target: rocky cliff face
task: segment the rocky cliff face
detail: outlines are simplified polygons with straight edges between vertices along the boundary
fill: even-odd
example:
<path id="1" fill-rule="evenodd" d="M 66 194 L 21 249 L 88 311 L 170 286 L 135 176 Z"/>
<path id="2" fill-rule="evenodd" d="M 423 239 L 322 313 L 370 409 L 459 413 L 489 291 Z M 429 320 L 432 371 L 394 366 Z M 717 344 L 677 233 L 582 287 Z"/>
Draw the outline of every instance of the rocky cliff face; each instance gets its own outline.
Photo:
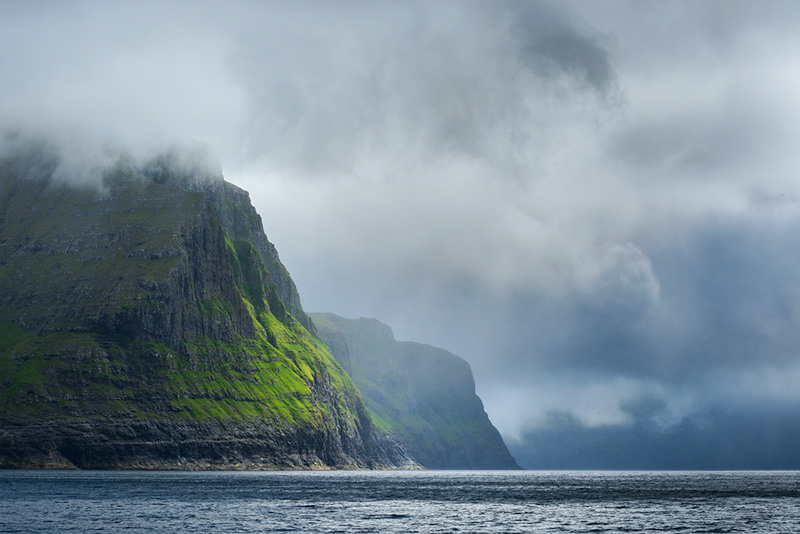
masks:
<path id="1" fill-rule="evenodd" d="M 199 167 L 188 162 L 183 161 L 175 154 L 166 154 L 157 158 L 144 169 L 143 173 L 156 183 L 178 185 L 187 190 L 201 192 L 211 204 L 223 228 L 232 239 L 251 242 L 261 255 L 264 266 L 268 269 L 271 281 L 276 287 L 278 295 L 289 313 L 297 319 L 308 330 L 314 334 L 314 324 L 303 310 L 297 289 L 287 270 L 280 260 L 276 247 L 268 240 L 264 231 L 261 218 L 251 204 L 248 192 L 225 181 L 219 169 L 211 168 L 208 164 Z"/>
<path id="2" fill-rule="evenodd" d="M 444 350 L 428 345 L 396 341 L 390 328 L 374 319 L 345 319 L 333 314 L 310 314 L 318 330 L 335 357 L 351 376 L 364 397 L 379 430 L 401 445 L 412 458 L 428 468 L 447 469 L 518 469 L 516 462 L 509 453 L 499 433 L 491 423 L 475 390 L 473 375 L 467 362 Z"/>
<path id="3" fill-rule="evenodd" d="M 212 175 L 198 173 L 158 161 L 141 170 L 119 168 L 108 175 L 103 188 L 75 188 L 51 179 L 55 162 L 39 154 L 18 154 L 0 161 L 0 467 L 272 467 L 412 465 L 402 452 L 377 436 L 372 420 L 355 385 L 323 345 L 300 322 L 307 322 L 294 286 L 265 235 L 245 192 Z"/>

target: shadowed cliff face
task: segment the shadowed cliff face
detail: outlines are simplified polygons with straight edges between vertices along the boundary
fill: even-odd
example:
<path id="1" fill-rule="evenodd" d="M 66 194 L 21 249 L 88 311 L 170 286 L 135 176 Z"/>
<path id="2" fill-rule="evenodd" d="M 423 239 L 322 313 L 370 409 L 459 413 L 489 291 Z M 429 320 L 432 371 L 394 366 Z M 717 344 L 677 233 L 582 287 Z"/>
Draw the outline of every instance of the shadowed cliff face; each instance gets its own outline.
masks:
<path id="1" fill-rule="evenodd" d="M 333 314 L 310 314 L 318 330 L 336 358 L 350 374 L 364 397 L 378 428 L 400 443 L 412 458 L 427 467 L 442 469 L 518 469 L 516 462 L 509 453 L 499 433 L 490 422 L 477 395 L 471 369 L 466 361 L 442 349 L 417 343 L 396 341 L 390 327 L 373 319 L 345 319 Z"/>
<path id="2" fill-rule="evenodd" d="M 178 186 L 187 190 L 201 192 L 212 205 L 221 225 L 232 239 L 247 241 L 253 244 L 261 255 L 264 266 L 268 269 L 271 281 L 276 287 L 278 295 L 289 313 L 297 319 L 309 332 L 314 333 L 313 323 L 303 311 L 299 294 L 291 277 L 280 260 L 276 247 L 268 240 L 264 231 L 261 218 L 251 203 L 248 192 L 225 181 L 218 167 L 206 161 L 209 156 L 203 153 L 194 155 L 191 159 L 173 152 L 159 156 L 148 163 L 142 173 L 156 183 Z"/>
<path id="3" fill-rule="evenodd" d="M 167 167 L 162 174 L 121 169 L 109 172 L 102 190 L 69 186 L 51 179 L 52 167 L 35 158 L 0 160 L 0 466 L 159 467 L 389 466 L 410 464 L 401 452 L 377 438 L 369 413 L 351 380 L 319 341 L 294 317 L 304 318 L 295 287 L 264 234 L 246 193 L 216 177 L 205 179 Z"/>

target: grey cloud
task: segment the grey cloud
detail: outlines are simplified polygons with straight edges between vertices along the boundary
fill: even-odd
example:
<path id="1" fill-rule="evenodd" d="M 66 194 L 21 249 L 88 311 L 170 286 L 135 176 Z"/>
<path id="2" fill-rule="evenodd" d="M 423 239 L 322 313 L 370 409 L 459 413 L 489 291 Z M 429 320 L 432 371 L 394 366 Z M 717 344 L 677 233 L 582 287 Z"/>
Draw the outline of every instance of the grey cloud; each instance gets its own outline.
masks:
<path id="1" fill-rule="evenodd" d="M 693 176 L 704 173 L 726 171 L 733 172 L 755 160 L 781 159 L 783 151 L 795 143 L 798 134 L 786 129 L 786 113 L 795 114 L 797 110 L 787 109 L 785 97 L 772 87 L 780 85 L 780 80 L 742 80 L 734 87 L 727 86 L 714 89 L 698 87 L 697 92 L 702 94 L 701 101 L 709 99 L 709 92 L 718 96 L 713 101 L 702 105 L 675 100 L 669 105 L 672 109 L 653 112 L 645 109 L 637 119 L 629 121 L 609 138 L 609 150 L 621 160 L 635 165 L 638 172 L 667 169 L 671 177 L 684 175 Z"/>
<path id="2" fill-rule="evenodd" d="M 227 38 L 213 24 L 211 4 L 196 3 L 189 12 L 182 4 L 140 3 L 119 2 L 113 5 L 101 2 L 82 1 L 68 4 L 56 2 L 38 3 L 27 10 L 6 2 L 2 7 L 2 56 L 0 62 L 3 77 L 0 116 L 4 126 L 23 130 L 29 135 L 46 137 L 61 146 L 77 161 L 82 153 L 89 160 L 103 160 L 105 151 L 157 151 L 167 143 L 205 141 L 229 151 L 234 126 L 240 118 L 239 95 L 227 73 Z"/>
<path id="3" fill-rule="evenodd" d="M 512 34 L 517 41 L 523 55 L 523 62 L 527 65 L 539 76 L 546 79 L 566 75 L 570 76 L 579 84 L 590 86 L 602 93 L 613 90 L 616 78 L 609 56 L 609 52 L 601 41 L 601 36 L 585 27 L 578 28 L 566 13 L 544 2 L 514 2 L 506 1 L 499 3 L 511 19 Z"/>
<path id="4" fill-rule="evenodd" d="M 323 78 L 292 78 L 291 95 L 308 93 L 310 84 L 333 77 L 316 102 L 304 101 L 284 132 L 295 146 L 282 156 L 281 172 L 307 157 L 316 176 L 313 185 L 282 185 L 284 195 L 264 204 L 278 228 L 283 218 L 325 221 L 324 230 L 297 227 L 280 247 L 310 307 L 354 316 L 375 315 L 394 326 L 399 338 L 437 343 L 470 359 L 489 413 L 507 436 L 528 436 L 527 448 L 552 437 L 557 444 L 584 438 L 588 447 L 613 447 L 628 435 L 639 447 L 654 446 L 662 455 L 688 435 L 684 460 L 733 431 L 727 415 L 704 427 L 701 415 L 722 406 L 755 403 L 770 415 L 771 384 L 754 384 L 745 398 L 739 384 L 766 366 L 790 370 L 796 361 L 794 324 L 797 305 L 792 234 L 796 225 L 796 206 L 785 202 L 778 222 L 764 198 L 793 191 L 791 157 L 770 158 L 796 139 L 785 119 L 795 113 L 787 93 L 773 91 L 773 74 L 790 60 L 766 45 L 737 61 L 742 36 L 757 33 L 741 19 L 719 21 L 725 31 L 708 33 L 712 8 L 655 5 L 608 11 L 622 20 L 588 31 L 574 20 L 594 21 L 594 10 L 576 2 L 568 15 L 552 4 L 506 4 L 486 22 L 456 8 L 451 27 L 421 6 L 401 20 L 399 34 L 413 34 L 415 41 L 392 46 L 373 34 L 365 38 L 375 55 L 356 53 L 361 74 L 341 81 L 322 66 Z M 312 202 L 327 166 L 350 175 Z M 575 425 L 546 427 L 547 418 L 560 413 Z M 574 459 L 550 466 L 578 466 L 581 451 L 572 450 Z M 295 197 L 305 201 L 282 215 L 281 207 Z M 347 113 L 331 112 L 331 102 L 343 105 Z M 784 445 L 792 440 L 789 432 L 776 440 Z M 607 97 L 620 91 L 624 105 Z M 757 454 L 751 446 L 736 460 Z M 630 15 L 642 10 L 644 22 Z M 757 18 L 755 26 L 775 23 Z"/>
<path id="5" fill-rule="evenodd" d="M 711 224 L 684 244 L 651 254 L 661 288 L 658 301 L 621 300 L 619 291 L 602 300 L 584 298 L 548 300 L 533 296 L 515 302 L 506 318 L 509 329 L 504 337 L 506 353 L 560 367 L 587 369 L 675 381 L 690 380 L 725 369 L 789 363 L 797 360 L 800 338 L 795 327 L 800 317 L 800 273 L 797 256 L 792 251 L 796 249 L 798 230 L 797 222 L 779 230 L 769 223 Z"/>
<path id="6" fill-rule="evenodd" d="M 254 18 L 257 22 L 243 38 L 234 61 L 246 87 L 254 112 L 248 137 L 252 151 L 285 166 L 306 167 L 310 175 L 325 175 L 339 170 L 350 173 L 369 173 L 372 160 L 390 158 L 388 164 L 401 168 L 414 161 L 435 161 L 448 156 L 477 158 L 499 164 L 502 160 L 517 159 L 531 136 L 548 135 L 537 130 L 535 117 L 544 107 L 559 108 L 588 88 L 604 92 L 612 85 L 613 73 L 600 45 L 573 26 L 552 7 L 541 3 L 473 4 L 408 2 L 400 5 L 381 3 L 357 5 L 357 16 L 351 11 L 329 13 L 324 22 L 305 16 L 308 6 L 266 13 L 256 10 Z M 562 88 L 564 78 L 571 82 Z"/>
<path id="7" fill-rule="evenodd" d="M 644 395 L 639 397 L 627 400 L 621 403 L 621 409 L 632 417 L 635 421 L 652 421 L 665 410 L 666 406 L 664 401 L 652 395 Z"/>

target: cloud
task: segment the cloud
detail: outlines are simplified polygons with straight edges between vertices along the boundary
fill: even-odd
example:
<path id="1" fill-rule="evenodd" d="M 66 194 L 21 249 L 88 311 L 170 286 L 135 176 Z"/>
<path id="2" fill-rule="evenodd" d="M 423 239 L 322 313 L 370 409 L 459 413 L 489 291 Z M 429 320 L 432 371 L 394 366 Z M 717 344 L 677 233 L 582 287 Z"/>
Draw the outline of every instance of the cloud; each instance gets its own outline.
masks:
<path id="1" fill-rule="evenodd" d="M 122 149 L 133 152 L 156 151 L 171 143 L 206 142 L 227 149 L 243 113 L 240 90 L 229 74 L 227 35 L 214 28 L 210 4 L 197 3 L 190 11 L 182 4 L 138 3 L 122 2 L 111 5 L 100 2 L 82 1 L 68 4 L 44 2 L 28 7 L 11 4 L 3 5 L 0 69 L 5 74 L 0 85 L 0 117 L 5 127 L 24 130 L 28 136 L 46 136 L 79 166 L 81 156 L 89 161 L 105 159 L 105 153 Z"/>
<path id="2" fill-rule="evenodd" d="M 721 433 L 724 422 L 703 428 L 696 418 L 715 407 L 774 405 L 774 384 L 753 379 L 766 369 L 791 369 L 796 359 L 794 325 L 797 307 L 794 232 L 798 216 L 795 154 L 797 114 L 791 32 L 777 17 L 727 17 L 714 24 L 720 5 L 700 9 L 691 4 L 610 10 L 604 26 L 586 29 L 596 10 L 578 3 L 567 13 L 550 4 L 532 3 L 512 15 L 504 4 L 493 18 L 475 20 L 469 10 L 459 12 L 458 28 L 480 45 L 463 44 L 451 29 L 413 19 L 420 48 L 409 45 L 371 70 L 393 81 L 372 93 L 356 90 L 365 110 L 381 110 L 355 128 L 358 149 L 332 152 L 356 154 L 334 172 L 287 183 L 282 165 L 268 177 L 263 189 L 277 194 L 262 202 L 277 227 L 289 220 L 291 239 L 279 244 L 311 307 L 353 315 L 377 315 L 394 326 L 399 336 L 442 344 L 472 361 L 488 411 L 506 436 L 532 436 L 553 417 L 566 416 L 579 427 L 624 435 L 645 422 L 666 430 L 687 424 Z M 583 54 L 553 57 L 543 42 L 581 42 Z M 630 13 L 644 12 L 644 24 Z M 443 36 L 454 38 L 432 47 Z"/>
<path id="3" fill-rule="evenodd" d="M 616 75 L 609 59 L 609 53 L 603 44 L 604 36 L 585 27 L 580 28 L 571 20 L 569 14 L 543 2 L 517 2 L 506 1 L 498 3 L 500 8 L 510 20 L 510 32 L 519 47 L 523 62 L 531 68 L 538 78 L 546 80 L 568 76 L 572 82 L 592 87 L 601 92 L 606 92 L 614 89 Z"/>

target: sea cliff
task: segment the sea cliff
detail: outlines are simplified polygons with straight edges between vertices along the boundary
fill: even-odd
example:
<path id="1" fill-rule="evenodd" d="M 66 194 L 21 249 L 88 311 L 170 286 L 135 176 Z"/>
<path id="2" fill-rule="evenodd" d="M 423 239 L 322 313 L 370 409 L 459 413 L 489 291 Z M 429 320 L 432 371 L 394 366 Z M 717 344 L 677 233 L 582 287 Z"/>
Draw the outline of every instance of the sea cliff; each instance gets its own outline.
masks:
<path id="1" fill-rule="evenodd" d="M 174 151 L 136 164 L 124 158 L 90 179 L 65 179 L 59 172 L 59 155 L 41 144 L 28 144 L 0 157 L 0 468 L 294 469 L 357 468 L 518 468 L 477 397 L 471 371 L 466 361 L 433 346 L 396 342 L 389 327 L 373 320 L 349 321 L 333 315 L 306 315 L 295 285 L 264 230 L 247 192 L 225 181 L 218 167 Z"/>
<path id="2" fill-rule="evenodd" d="M 313 329 L 301 308 L 295 286 L 266 237 L 246 193 L 223 180 L 221 176 L 165 156 L 140 167 L 122 165 L 105 173 L 101 184 L 76 186 L 54 179 L 57 158 L 38 147 L 0 161 L 0 467 L 248 467 L 386 467 L 414 465 L 400 451 L 380 439 L 356 386 L 324 345 L 303 323 Z"/>
<path id="3" fill-rule="evenodd" d="M 418 343 L 396 341 L 390 327 L 374 319 L 346 319 L 330 313 L 310 314 L 320 333 L 334 356 L 350 375 L 364 397 L 379 431 L 398 443 L 408 455 L 426 467 L 440 469 L 519 469 L 497 430 L 491 423 L 475 390 L 475 383 L 469 364 L 461 358 L 440 348 Z"/>

